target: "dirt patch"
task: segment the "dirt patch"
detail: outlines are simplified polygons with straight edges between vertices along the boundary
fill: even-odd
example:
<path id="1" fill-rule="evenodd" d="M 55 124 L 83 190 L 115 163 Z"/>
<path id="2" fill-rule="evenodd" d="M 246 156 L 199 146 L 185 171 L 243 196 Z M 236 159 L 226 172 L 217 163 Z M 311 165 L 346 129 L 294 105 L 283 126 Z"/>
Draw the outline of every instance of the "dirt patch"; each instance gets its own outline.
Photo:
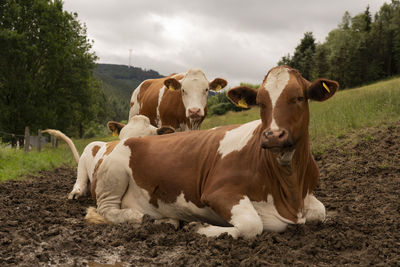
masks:
<path id="1" fill-rule="evenodd" d="M 184 222 L 177 231 L 170 225 L 156 225 L 150 218 L 146 217 L 141 227 L 135 230 L 130 224 L 112 225 L 88 225 L 83 220 L 86 208 L 95 204 L 90 198 L 86 197 L 77 201 L 67 200 L 67 196 L 75 180 L 75 169 L 67 168 L 60 168 L 50 172 L 42 172 L 39 177 L 30 177 L 23 181 L 12 181 L 0 183 L 0 266 L 36 266 L 40 265 L 79 266 L 102 266 L 98 263 L 120 266 L 173 265 L 222 266 L 287 265 L 331 265 L 335 266 L 347 264 L 398 266 L 400 261 L 400 122 L 393 125 L 364 130 L 356 134 L 352 134 L 339 140 L 336 147 L 316 157 L 321 173 L 321 183 L 315 195 L 327 206 L 328 218 L 324 224 L 291 226 L 283 233 L 273 233 L 265 232 L 253 240 L 234 240 L 226 235 L 215 238 L 208 238 L 198 235 Z"/>

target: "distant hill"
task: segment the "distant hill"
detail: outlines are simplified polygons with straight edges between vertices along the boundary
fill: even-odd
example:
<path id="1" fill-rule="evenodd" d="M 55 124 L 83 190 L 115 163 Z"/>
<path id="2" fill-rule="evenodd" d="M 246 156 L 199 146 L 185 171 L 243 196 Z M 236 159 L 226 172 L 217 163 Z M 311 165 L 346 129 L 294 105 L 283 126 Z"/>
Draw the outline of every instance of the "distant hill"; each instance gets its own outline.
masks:
<path id="1" fill-rule="evenodd" d="M 132 92 L 141 82 L 147 79 L 151 79 L 163 77 L 161 74 L 153 70 L 146 70 L 136 67 L 129 67 L 125 65 L 107 64 L 98 64 L 94 70 L 94 76 L 98 79 L 102 81 L 101 86 L 104 93 L 105 108 L 103 108 L 108 120 L 114 120 L 119 121 L 128 119 L 129 108 L 129 104 Z"/>
<path id="2" fill-rule="evenodd" d="M 103 82 L 102 86 L 104 91 L 107 96 L 114 96 L 118 98 L 129 99 L 133 90 L 143 81 L 147 79 L 152 79 L 157 78 L 164 77 L 156 71 L 152 70 L 144 70 L 140 68 L 136 67 L 129 67 L 125 65 L 107 64 L 98 64 L 94 71 L 94 75 Z"/>

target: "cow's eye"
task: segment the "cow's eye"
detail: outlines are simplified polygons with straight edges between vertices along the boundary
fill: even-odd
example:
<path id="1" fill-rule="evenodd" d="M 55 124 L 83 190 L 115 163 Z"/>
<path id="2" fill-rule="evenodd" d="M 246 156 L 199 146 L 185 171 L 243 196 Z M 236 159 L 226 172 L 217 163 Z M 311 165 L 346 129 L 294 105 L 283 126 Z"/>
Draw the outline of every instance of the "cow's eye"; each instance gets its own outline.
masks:
<path id="1" fill-rule="evenodd" d="M 186 90 L 182 89 L 182 93 L 185 93 L 185 91 Z"/>
<path id="2" fill-rule="evenodd" d="M 209 90 L 210 89 L 206 88 L 205 91 L 208 92 Z"/>
<path id="3" fill-rule="evenodd" d="M 299 97 L 298 96 L 297 101 L 302 102 L 304 101 L 304 97 Z"/>

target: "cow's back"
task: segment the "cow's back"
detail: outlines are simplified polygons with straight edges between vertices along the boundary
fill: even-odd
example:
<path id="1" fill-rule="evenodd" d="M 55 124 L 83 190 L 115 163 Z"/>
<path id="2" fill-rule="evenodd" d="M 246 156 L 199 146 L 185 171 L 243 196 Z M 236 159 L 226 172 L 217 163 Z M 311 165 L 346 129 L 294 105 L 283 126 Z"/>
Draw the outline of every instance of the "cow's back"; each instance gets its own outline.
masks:
<path id="1" fill-rule="evenodd" d="M 171 103 L 168 105 L 168 109 L 162 108 L 163 112 L 167 114 L 169 117 L 173 116 L 178 116 L 176 109 L 182 104 L 180 92 L 168 92 L 167 88 L 164 85 L 164 81 L 169 78 L 174 77 L 179 79 L 183 79 L 183 75 L 179 74 L 171 74 L 170 76 L 163 78 L 146 80 L 139 85 L 135 90 L 132 95 L 130 106 L 131 106 L 129 117 L 130 118 L 136 115 L 143 115 L 149 118 L 150 122 L 153 126 L 160 127 L 163 125 L 177 126 L 170 124 L 162 123 L 160 113 L 160 103 L 163 103 L 164 107 L 166 105 L 164 103 Z M 168 100 L 164 99 L 168 96 Z"/>

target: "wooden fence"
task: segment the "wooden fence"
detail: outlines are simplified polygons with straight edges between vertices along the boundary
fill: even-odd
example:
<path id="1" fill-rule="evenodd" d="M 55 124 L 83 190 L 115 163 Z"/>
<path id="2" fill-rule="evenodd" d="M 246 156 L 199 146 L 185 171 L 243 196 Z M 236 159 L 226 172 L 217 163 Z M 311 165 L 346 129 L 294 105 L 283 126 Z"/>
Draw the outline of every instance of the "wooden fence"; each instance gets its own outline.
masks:
<path id="1" fill-rule="evenodd" d="M 40 152 L 41 152 L 43 145 L 48 143 L 49 142 L 47 137 L 43 136 L 42 135 L 41 129 L 38 130 L 38 135 L 33 137 L 30 133 L 29 127 L 27 125 L 25 128 L 25 134 L 23 135 L 13 134 L 9 133 L 1 132 L 3 135 L 7 135 L 10 137 L 11 143 L 11 147 L 17 148 L 18 146 L 18 142 L 20 148 L 24 147 L 25 152 L 29 152 L 31 149 L 35 148 Z M 50 136 L 50 141 L 52 145 L 52 149 L 58 147 L 58 139 L 53 136 Z"/>

